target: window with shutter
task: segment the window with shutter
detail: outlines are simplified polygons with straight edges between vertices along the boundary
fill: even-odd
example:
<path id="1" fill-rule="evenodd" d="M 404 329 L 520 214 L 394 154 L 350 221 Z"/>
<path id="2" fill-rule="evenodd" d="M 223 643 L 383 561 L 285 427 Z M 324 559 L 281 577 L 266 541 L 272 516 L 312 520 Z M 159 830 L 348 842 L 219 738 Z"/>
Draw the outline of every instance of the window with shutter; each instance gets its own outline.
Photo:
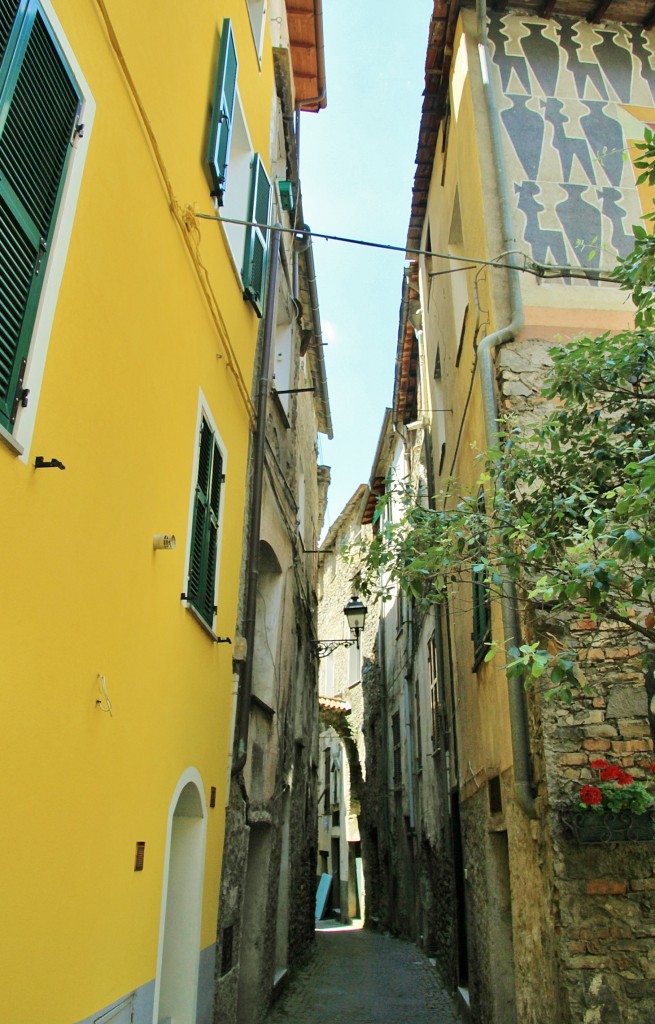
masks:
<path id="1" fill-rule="evenodd" d="M 478 667 L 486 654 L 491 634 L 491 608 L 489 587 L 486 581 L 487 574 L 482 561 L 486 556 L 487 542 L 486 533 L 481 525 L 478 537 L 478 551 L 479 563 L 482 567 L 473 569 L 472 595 L 473 599 L 473 630 L 472 637 L 474 645 L 474 670 Z M 484 492 L 481 488 L 477 500 L 477 509 L 482 523 L 486 514 Z"/>
<path id="2" fill-rule="evenodd" d="M 242 278 L 245 298 L 250 301 L 259 317 L 263 314 L 266 273 L 266 262 L 268 243 L 268 233 L 267 228 L 270 204 L 271 186 L 259 154 L 255 153 L 252 158 L 251 173 L 250 201 L 246 219 L 255 223 L 246 229 Z"/>
<path id="3" fill-rule="evenodd" d="M 207 421 L 203 417 L 200 434 L 198 465 L 195 491 L 188 580 L 186 598 L 210 629 L 214 621 L 219 519 L 221 490 L 223 479 L 223 459 L 213 431 Z"/>
<path id="4" fill-rule="evenodd" d="M 222 28 L 216 81 L 211 121 L 208 152 L 208 160 L 212 181 L 212 193 L 222 207 L 226 183 L 228 163 L 234 118 L 238 64 L 232 27 L 230 19 L 225 19 Z"/>
<path id="5" fill-rule="evenodd" d="M 22 396 L 22 383 L 40 295 L 50 251 L 82 98 L 74 77 L 37 0 L 0 0 L 0 206 L 0 424 L 11 431 Z"/>

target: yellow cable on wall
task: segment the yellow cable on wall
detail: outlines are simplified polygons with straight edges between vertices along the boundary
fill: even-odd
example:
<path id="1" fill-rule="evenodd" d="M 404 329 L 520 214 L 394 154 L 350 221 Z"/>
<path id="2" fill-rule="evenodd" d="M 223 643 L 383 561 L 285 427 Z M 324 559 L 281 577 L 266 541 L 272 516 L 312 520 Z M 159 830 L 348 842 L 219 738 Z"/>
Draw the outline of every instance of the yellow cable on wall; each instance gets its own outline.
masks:
<path id="1" fill-rule="evenodd" d="M 103 0 L 96 0 L 110 43 L 121 68 L 142 122 L 167 194 L 170 211 L 180 230 L 210 312 L 226 354 L 226 366 L 232 373 L 253 428 L 256 424 L 256 413 L 242 372 L 217 300 L 212 287 L 208 271 L 201 259 L 199 250 L 200 234 L 198 229 L 195 210 L 190 206 L 182 207 L 176 198 L 156 137 L 128 67 L 110 18 Z"/>

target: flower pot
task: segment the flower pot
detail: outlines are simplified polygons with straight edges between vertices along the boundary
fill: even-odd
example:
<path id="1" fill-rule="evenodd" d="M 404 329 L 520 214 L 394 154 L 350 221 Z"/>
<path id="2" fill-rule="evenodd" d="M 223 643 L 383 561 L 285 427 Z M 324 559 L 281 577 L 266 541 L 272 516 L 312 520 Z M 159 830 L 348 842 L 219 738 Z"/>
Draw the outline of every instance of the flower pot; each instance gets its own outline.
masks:
<path id="1" fill-rule="evenodd" d="M 582 844 L 594 844 L 612 842 L 645 841 L 654 839 L 653 817 L 649 812 L 639 815 L 626 811 L 617 812 L 605 811 L 601 813 L 583 810 L 570 810 L 562 813 L 562 821 L 574 840 Z"/>

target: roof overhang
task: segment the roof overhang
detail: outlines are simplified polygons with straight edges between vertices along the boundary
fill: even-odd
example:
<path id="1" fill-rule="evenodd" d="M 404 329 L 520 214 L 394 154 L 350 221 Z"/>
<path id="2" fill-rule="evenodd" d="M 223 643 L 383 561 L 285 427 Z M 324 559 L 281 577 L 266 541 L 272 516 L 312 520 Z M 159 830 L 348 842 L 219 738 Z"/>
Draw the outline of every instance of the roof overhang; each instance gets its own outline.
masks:
<path id="1" fill-rule="evenodd" d="M 324 53 L 322 0 L 290 0 L 286 5 L 286 10 L 295 89 L 296 106 L 301 110 L 316 112 L 326 107 L 326 87 Z"/>
<path id="2" fill-rule="evenodd" d="M 370 525 L 373 521 L 378 498 L 384 495 L 390 467 L 391 453 L 394 441 L 393 420 L 393 411 L 388 407 L 385 411 L 371 471 L 367 497 L 362 518 L 362 524 Z"/>

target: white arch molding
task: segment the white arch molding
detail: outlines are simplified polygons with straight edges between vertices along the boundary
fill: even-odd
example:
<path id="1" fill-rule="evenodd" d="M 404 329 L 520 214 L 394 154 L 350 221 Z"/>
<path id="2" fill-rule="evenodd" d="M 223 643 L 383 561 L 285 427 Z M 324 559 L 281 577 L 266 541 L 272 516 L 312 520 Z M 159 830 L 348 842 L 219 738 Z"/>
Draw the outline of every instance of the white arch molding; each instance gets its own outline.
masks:
<path id="1" fill-rule="evenodd" d="M 169 1020 L 179 1024 L 195 1024 L 197 999 L 207 814 L 202 778 L 196 768 L 188 767 L 177 783 L 169 808 L 162 889 L 162 899 L 153 1016 L 153 1024 L 162 1024 Z"/>

